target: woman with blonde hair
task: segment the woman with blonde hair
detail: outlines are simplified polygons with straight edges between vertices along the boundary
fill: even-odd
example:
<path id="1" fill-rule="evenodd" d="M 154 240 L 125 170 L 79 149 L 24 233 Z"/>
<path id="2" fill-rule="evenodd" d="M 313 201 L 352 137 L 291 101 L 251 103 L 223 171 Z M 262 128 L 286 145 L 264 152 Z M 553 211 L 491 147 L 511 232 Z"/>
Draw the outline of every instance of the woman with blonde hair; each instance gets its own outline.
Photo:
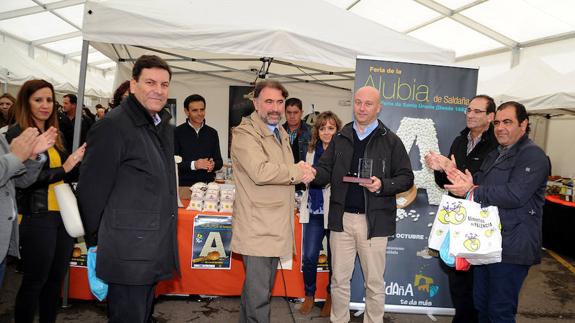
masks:
<path id="1" fill-rule="evenodd" d="M 305 299 L 298 311 L 302 314 L 306 314 L 310 313 L 313 307 L 315 298 L 317 269 L 319 255 L 324 237 L 329 237 L 329 232 L 327 229 L 327 221 L 329 204 L 330 190 L 329 185 L 323 188 L 316 186 L 310 184 L 302 197 L 299 219 L 303 226 L 303 243 L 302 243 L 304 287 L 305 291 Z M 314 166 L 319 160 L 324 151 L 325 151 L 334 135 L 341 130 L 342 124 L 338 116 L 329 110 L 318 115 L 313 126 L 311 138 L 306 156 L 306 162 Z M 328 284 L 328 296 L 319 316 L 326 317 L 330 317 L 331 301 Z M 329 243 L 328 241 L 327 260 L 329 265 Z"/>
<path id="2" fill-rule="evenodd" d="M 23 216 L 20 226 L 20 240 L 23 276 L 21 285 L 16 298 L 15 313 L 15 322 L 33 322 L 36 311 L 38 308 L 40 322 L 55 322 L 59 303 L 62 282 L 69 264 L 74 241 L 66 232 L 62 221 L 54 190 L 54 185 L 73 180 L 77 172 L 72 172 L 84 156 L 85 144 L 69 156 L 62 142 L 62 137 L 60 133 L 56 138 L 55 144 L 39 157 L 46 160 L 36 181 L 25 189 L 20 190 L 17 203 L 19 211 Z M 26 128 L 35 127 L 42 133 L 53 127 L 58 129 L 57 112 L 54 107 L 55 97 L 53 85 L 44 80 L 29 80 L 23 84 L 18 94 L 14 109 L 15 123 L 6 134 L 8 142 L 15 138 Z"/>

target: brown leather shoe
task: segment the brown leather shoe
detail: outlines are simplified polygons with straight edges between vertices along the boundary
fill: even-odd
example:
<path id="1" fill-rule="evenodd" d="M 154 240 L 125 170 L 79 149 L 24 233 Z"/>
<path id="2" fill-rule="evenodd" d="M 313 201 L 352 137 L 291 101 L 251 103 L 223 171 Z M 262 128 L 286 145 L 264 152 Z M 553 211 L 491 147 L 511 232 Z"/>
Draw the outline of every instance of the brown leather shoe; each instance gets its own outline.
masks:
<path id="1" fill-rule="evenodd" d="M 299 309 L 299 313 L 303 315 L 306 315 L 310 313 L 314 305 L 314 296 L 305 296 L 305 300 L 304 301 L 301 305 Z"/>
<path id="2" fill-rule="evenodd" d="M 322 308 L 320 313 L 320 317 L 330 317 L 331 307 L 331 296 L 332 295 L 328 294 L 325 302 Z"/>

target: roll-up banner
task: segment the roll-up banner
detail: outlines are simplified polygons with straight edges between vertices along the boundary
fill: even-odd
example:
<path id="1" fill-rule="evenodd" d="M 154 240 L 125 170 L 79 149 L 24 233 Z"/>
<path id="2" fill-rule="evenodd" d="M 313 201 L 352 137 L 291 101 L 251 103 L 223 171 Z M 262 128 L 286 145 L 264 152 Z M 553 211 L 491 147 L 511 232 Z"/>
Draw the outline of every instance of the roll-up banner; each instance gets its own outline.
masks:
<path id="1" fill-rule="evenodd" d="M 397 227 L 395 236 L 391 237 L 388 243 L 385 277 L 386 311 L 394 312 L 430 314 L 454 314 L 450 297 L 447 274 L 440 267 L 439 258 L 431 257 L 427 251 L 427 241 L 437 208 L 444 191 L 435 184 L 433 172 L 424 165 L 424 156 L 429 151 L 439 151 L 444 155 L 448 154 L 450 146 L 454 139 L 465 126 L 465 110 L 470 100 L 476 93 L 478 69 L 391 61 L 359 56 L 356 63 L 355 90 L 365 86 L 373 86 L 380 91 L 382 108 L 379 117 L 382 122 L 399 136 L 409 154 L 415 177 L 415 189 L 397 197 L 398 208 L 396 219 Z M 352 280 L 351 309 L 364 309 L 365 286 L 358 259 L 356 259 L 356 266 Z"/>

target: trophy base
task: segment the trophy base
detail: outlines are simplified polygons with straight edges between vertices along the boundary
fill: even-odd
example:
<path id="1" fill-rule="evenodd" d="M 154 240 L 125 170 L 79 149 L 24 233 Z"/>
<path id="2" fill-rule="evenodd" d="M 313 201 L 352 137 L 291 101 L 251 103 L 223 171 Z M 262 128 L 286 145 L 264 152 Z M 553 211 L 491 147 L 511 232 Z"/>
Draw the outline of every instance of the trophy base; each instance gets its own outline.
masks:
<path id="1" fill-rule="evenodd" d="M 343 178 L 343 182 L 356 183 L 360 183 L 367 184 L 372 183 L 372 179 L 370 178 L 363 178 L 352 176 L 344 176 Z"/>

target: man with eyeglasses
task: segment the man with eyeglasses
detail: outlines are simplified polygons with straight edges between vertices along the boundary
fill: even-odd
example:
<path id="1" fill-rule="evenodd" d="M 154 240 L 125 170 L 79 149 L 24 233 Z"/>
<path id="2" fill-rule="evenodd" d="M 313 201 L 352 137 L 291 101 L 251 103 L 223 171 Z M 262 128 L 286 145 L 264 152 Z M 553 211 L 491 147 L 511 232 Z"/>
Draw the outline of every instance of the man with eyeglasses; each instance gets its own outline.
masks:
<path id="1" fill-rule="evenodd" d="M 452 168 L 456 168 L 462 171 L 468 170 L 473 174 L 478 171 L 485 158 L 489 153 L 497 148 L 498 144 L 494 134 L 492 122 L 494 118 L 496 106 L 492 97 L 485 95 L 476 95 L 470 102 L 466 111 L 466 127 L 452 143 L 449 153 L 448 158 L 436 152 L 429 152 L 425 157 L 426 165 L 433 169 L 437 185 L 443 188 L 445 184 L 450 184 L 446 173 Z M 456 312 L 452 322 L 457 323 L 461 322 L 470 323 L 477 322 L 477 313 L 473 305 L 473 268 L 468 271 L 457 271 L 440 261 L 441 265 L 448 274 L 450 291 L 451 296 Z"/>

